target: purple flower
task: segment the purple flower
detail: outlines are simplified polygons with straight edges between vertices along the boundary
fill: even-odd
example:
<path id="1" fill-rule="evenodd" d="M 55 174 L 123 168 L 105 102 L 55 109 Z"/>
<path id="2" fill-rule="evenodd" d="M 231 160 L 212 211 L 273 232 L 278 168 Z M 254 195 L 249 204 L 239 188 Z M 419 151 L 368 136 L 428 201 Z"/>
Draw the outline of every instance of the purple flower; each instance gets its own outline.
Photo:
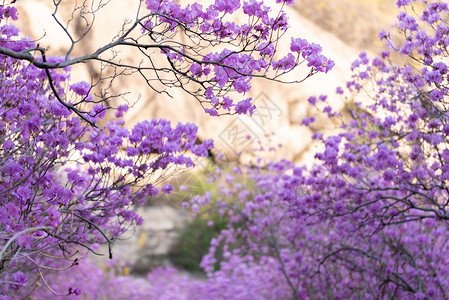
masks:
<path id="1" fill-rule="evenodd" d="M 201 65 L 197 63 L 193 63 L 190 68 L 189 70 L 197 77 L 200 77 L 202 74 L 202 69 Z"/>
<path id="2" fill-rule="evenodd" d="M 299 38 L 293 39 L 295 38 L 291 38 L 291 43 L 290 50 L 294 52 L 300 53 L 305 50 L 308 50 L 309 48 L 309 44 L 307 41 L 307 40 Z"/>
<path id="3" fill-rule="evenodd" d="M 173 189 L 172 185 L 168 184 L 165 184 L 161 189 L 162 192 L 166 194 L 170 194 L 173 190 Z"/>
<path id="4" fill-rule="evenodd" d="M 248 98 L 246 99 L 241 101 L 236 105 L 235 110 L 238 114 L 244 114 L 248 113 L 251 115 L 252 115 L 256 107 L 254 107 L 256 106 L 251 104 L 252 98 Z"/>
<path id="5" fill-rule="evenodd" d="M 248 92 L 250 90 L 250 86 L 248 83 L 248 79 L 244 78 L 240 78 L 236 80 L 235 80 L 233 84 L 233 86 L 237 92 L 242 93 Z"/>
<path id="6" fill-rule="evenodd" d="M 218 11 L 221 12 L 223 12 L 231 14 L 235 11 L 240 7 L 240 0 L 215 0 L 214 8 Z"/>
<path id="7" fill-rule="evenodd" d="M 397 0 L 396 5 L 399 7 L 409 5 L 412 0 Z"/>
<path id="8" fill-rule="evenodd" d="M 28 284 L 28 278 L 23 272 L 19 271 L 12 274 L 12 281 L 18 284 L 12 284 L 13 289 L 16 290 Z"/>
<path id="9" fill-rule="evenodd" d="M 379 31 L 378 37 L 379 37 L 381 41 L 388 39 L 390 39 L 390 33 L 386 32 L 384 28 L 380 33 Z"/>
<path id="10" fill-rule="evenodd" d="M 315 105 L 317 101 L 316 97 L 314 96 L 312 96 L 308 98 L 308 102 L 313 105 Z"/>
<path id="11" fill-rule="evenodd" d="M 342 88 L 341 87 L 337 87 L 336 92 L 336 93 L 341 95 L 345 93 L 344 92 Z"/>
<path id="12" fill-rule="evenodd" d="M 295 1 L 293 0 L 276 0 L 276 3 L 286 3 L 288 5 L 293 5 Z"/>
<path id="13" fill-rule="evenodd" d="M 90 90 L 91 87 L 90 84 L 85 81 L 83 81 L 70 85 L 70 89 L 74 91 L 77 94 L 81 96 L 84 96 L 88 94 Z"/>
<path id="14" fill-rule="evenodd" d="M 302 119 L 301 124 L 302 125 L 308 126 L 316 121 L 315 117 L 311 116 L 313 117 L 310 117 Z"/>
<path id="15" fill-rule="evenodd" d="M 11 24 L 4 24 L 6 25 L 0 26 L 0 35 L 4 35 L 8 38 L 14 37 L 18 36 L 20 32 L 18 28 L 15 26 Z"/>
<path id="16" fill-rule="evenodd" d="M 275 47 L 273 43 L 269 43 L 265 42 L 261 44 L 260 44 L 257 49 L 259 51 L 260 55 L 264 55 L 273 56 L 275 49 Z"/>
<path id="17" fill-rule="evenodd" d="M 10 18 L 13 20 L 18 20 L 17 13 L 17 9 L 13 6 L 8 6 L 4 7 L 0 7 L 0 20 L 4 18 Z"/>
<path id="18" fill-rule="evenodd" d="M 345 210 L 345 206 L 343 201 L 338 201 L 334 203 L 333 208 L 333 209 L 336 214 L 340 214 L 344 212 Z"/>
<path id="19" fill-rule="evenodd" d="M 434 101 L 439 101 L 443 99 L 444 97 L 444 93 L 440 90 L 436 89 L 432 91 L 431 91 L 429 95 L 431 100 Z"/>
<path id="20" fill-rule="evenodd" d="M 287 53 L 289 54 L 285 57 L 276 62 L 273 62 L 273 69 L 285 70 L 289 70 L 294 68 L 296 64 L 296 60 L 294 56 L 290 53 Z M 308 65 L 309 67 L 311 66 L 309 65 Z"/>
<path id="21" fill-rule="evenodd" d="M 15 147 L 14 143 L 9 139 L 7 139 L 7 140 L 3 142 L 3 147 L 5 151 L 10 151 L 14 149 Z"/>
<path id="22" fill-rule="evenodd" d="M 205 109 L 204 111 L 211 116 L 217 116 L 219 115 L 216 109 L 212 108 L 208 108 L 210 109 Z"/>
<path id="23" fill-rule="evenodd" d="M 128 106 L 126 105 L 119 105 L 117 108 L 117 110 L 115 114 L 116 117 L 119 118 L 123 117 L 123 114 L 128 111 Z"/>

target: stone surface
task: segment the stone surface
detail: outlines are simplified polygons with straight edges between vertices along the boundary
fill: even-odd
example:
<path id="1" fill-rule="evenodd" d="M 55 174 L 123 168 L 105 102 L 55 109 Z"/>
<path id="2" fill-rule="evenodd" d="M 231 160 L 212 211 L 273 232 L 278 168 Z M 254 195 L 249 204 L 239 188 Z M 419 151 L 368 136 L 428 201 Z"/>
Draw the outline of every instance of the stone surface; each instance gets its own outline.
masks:
<path id="1" fill-rule="evenodd" d="M 153 92 L 138 75 L 119 78 L 111 92 L 132 92 L 125 97 L 131 104 L 140 99 L 126 117 L 130 126 L 141 120 L 154 117 L 166 118 L 175 122 L 193 122 L 199 125 L 201 138 L 214 138 L 217 148 L 231 155 L 236 152 L 251 151 L 264 136 L 274 131 L 276 135 L 271 139 L 274 146 L 282 142 L 283 146 L 276 154 L 267 157 L 293 159 L 301 156 L 303 150 L 308 148 L 311 133 L 301 128 L 300 123 L 303 118 L 315 113 L 303 103 L 310 95 L 333 94 L 337 86 L 344 85 L 349 75 L 349 65 L 356 56 L 358 51 L 347 45 L 330 32 L 324 30 L 299 13 L 300 7 L 287 7 L 291 28 L 278 49 L 288 49 L 291 35 L 295 35 L 320 44 L 324 50 L 324 54 L 333 59 L 336 64 L 335 68 L 327 74 L 316 75 L 300 84 L 283 85 L 262 79 L 253 81 L 253 88 L 249 96 L 254 98 L 258 107 L 255 118 L 236 116 L 225 116 L 218 118 L 210 117 L 202 112 L 199 104 L 193 99 L 179 90 L 169 90 L 172 98 Z M 41 0 L 23 0 L 18 2 L 21 24 L 21 30 L 39 41 L 41 46 L 50 47 L 50 53 L 60 54 L 65 52 L 70 44 L 63 30 L 57 26 L 51 15 L 52 9 L 50 2 Z M 133 1 L 112 0 L 109 4 L 97 12 L 94 25 L 84 40 L 73 49 L 72 56 L 83 55 L 94 50 L 112 40 L 126 20 L 134 17 L 136 6 L 130 5 Z M 95 62 L 73 67 L 73 79 L 89 81 L 91 76 L 96 77 L 99 71 Z M 70 19 L 71 8 L 75 1 L 66 1 L 56 15 L 62 20 L 66 21 Z M 69 31 L 75 35 L 80 34 L 83 22 L 73 19 Z M 304 69 L 299 70 L 288 74 L 284 79 L 288 81 L 297 79 L 304 75 Z M 124 48 L 121 54 L 124 60 L 131 60 L 137 54 Z M 341 106 L 341 98 L 331 96 L 331 104 L 337 108 Z M 239 129 L 245 135 L 239 136 L 232 135 L 232 129 Z M 251 135 L 251 139 L 243 144 L 244 139 L 247 134 Z"/>
<path id="2" fill-rule="evenodd" d="M 143 225 L 134 230 L 131 230 L 114 243 L 112 248 L 114 260 L 130 266 L 132 273 L 144 274 L 151 270 L 151 268 L 169 265 L 169 261 L 167 255 L 176 239 L 178 235 L 178 230 L 183 227 L 185 223 L 188 219 L 188 215 L 185 210 L 167 205 L 152 205 L 139 208 L 138 212 L 144 220 Z M 107 266 L 109 261 L 106 256 L 93 256 L 99 266 Z M 100 248 L 99 252 L 103 254 L 107 254 L 108 248 L 104 245 Z"/>

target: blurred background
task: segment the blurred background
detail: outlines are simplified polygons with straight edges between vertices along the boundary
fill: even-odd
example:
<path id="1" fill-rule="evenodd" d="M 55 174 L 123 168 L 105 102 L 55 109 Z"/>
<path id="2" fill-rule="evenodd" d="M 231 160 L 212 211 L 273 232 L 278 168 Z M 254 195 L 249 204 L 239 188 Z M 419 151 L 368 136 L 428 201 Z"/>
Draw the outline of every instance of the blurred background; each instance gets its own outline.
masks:
<path id="1" fill-rule="evenodd" d="M 315 146 L 310 139 L 314 131 L 333 127 L 330 121 L 322 117 L 316 109 L 308 105 L 307 100 L 310 96 L 328 95 L 330 104 L 337 110 L 345 109 L 343 99 L 335 94 L 336 87 L 345 86 L 351 75 L 350 67 L 360 51 L 366 51 L 372 56 L 379 54 L 383 46 L 378 40 L 378 32 L 384 29 L 389 30 L 398 12 L 394 0 L 297 0 L 294 5 L 286 8 L 291 28 L 280 47 L 288 50 L 291 36 L 305 38 L 322 46 L 325 55 L 335 61 L 335 68 L 327 74 L 316 75 L 300 84 L 283 85 L 265 80 L 253 80 L 250 95 L 257 107 L 255 115 L 251 118 L 246 116 L 231 116 L 211 117 L 203 112 L 196 100 L 179 90 L 169 90 L 171 97 L 153 92 L 139 76 L 121 76 L 115 81 L 111 91 L 116 94 L 127 92 L 124 100 L 133 106 L 126 116 L 127 127 L 145 119 L 164 118 L 174 122 L 193 122 L 199 126 L 200 139 L 214 139 L 216 148 L 212 155 L 222 151 L 228 161 L 234 161 L 239 153 L 246 162 L 254 156 L 253 149 L 259 149 L 260 145 L 283 146 L 274 151 L 263 152 L 266 159 L 288 159 L 300 164 L 312 161 Z M 125 267 L 121 269 L 124 274 L 144 274 L 156 266 L 173 265 L 192 274 L 201 274 L 199 263 L 209 246 L 210 239 L 222 229 L 223 223 L 218 216 L 213 226 L 208 226 L 207 221 L 200 219 L 192 220 L 188 211 L 181 207 L 182 202 L 195 195 L 213 188 L 204 183 L 205 171 L 213 163 L 210 159 L 198 162 L 198 167 L 171 179 L 174 186 L 183 190 L 153 201 L 139 210 L 144 219 L 144 226 L 132 231 L 123 240 L 116 243 L 113 250 L 117 258 Z M 44 47 L 48 47 L 51 54 L 62 56 L 70 45 L 67 35 L 55 22 L 51 15 L 54 11 L 53 1 L 43 0 L 22 0 L 16 2 L 20 14 L 18 26 L 22 32 L 36 40 Z M 126 0 L 113 0 L 95 14 L 95 22 L 92 29 L 73 51 L 73 57 L 93 52 L 99 47 L 111 41 L 120 30 L 125 21 L 134 17 L 138 1 Z M 87 81 L 99 75 L 98 65 L 90 62 L 72 67 L 72 81 Z M 58 19 L 70 20 L 75 1 L 63 0 L 57 13 Z M 315 115 L 318 120 L 316 128 L 301 127 L 301 119 Z M 83 28 L 74 19 L 68 31 L 75 34 Z M 135 53 L 124 49 L 122 55 L 131 59 Z M 291 72 L 288 78 L 294 80 L 300 73 Z M 106 267 L 105 259 L 99 257 L 98 262 Z M 205 6 L 211 1 L 202 1 Z"/>

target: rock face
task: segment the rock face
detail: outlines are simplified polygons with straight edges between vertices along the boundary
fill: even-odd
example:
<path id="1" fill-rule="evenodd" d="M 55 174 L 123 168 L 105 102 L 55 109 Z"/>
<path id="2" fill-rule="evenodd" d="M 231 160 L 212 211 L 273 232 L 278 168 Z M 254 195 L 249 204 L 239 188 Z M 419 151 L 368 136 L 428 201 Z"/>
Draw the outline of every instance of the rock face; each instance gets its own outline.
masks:
<path id="1" fill-rule="evenodd" d="M 275 131 L 275 135 L 272 139 L 272 145 L 283 144 L 282 148 L 270 158 L 282 158 L 299 160 L 304 151 L 309 148 L 311 134 L 310 130 L 300 126 L 302 118 L 315 114 L 314 110 L 305 105 L 304 100 L 313 95 L 327 94 L 332 95 L 337 86 L 343 86 L 350 76 L 349 67 L 358 52 L 327 31 L 314 24 L 298 13 L 299 7 L 287 7 L 291 28 L 279 46 L 280 49 L 288 49 L 291 36 L 301 37 L 322 45 L 325 54 L 336 62 L 335 68 L 327 74 L 316 75 L 300 84 L 283 85 L 265 80 L 253 80 L 251 96 L 258 107 L 254 118 L 238 116 L 210 117 L 202 112 L 200 105 L 191 97 L 178 90 L 169 90 L 172 98 L 153 92 L 139 76 L 121 76 L 114 86 L 112 92 L 132 92 L 125 97 L 132 103 L 141 98 L 127 115 L 129 125 L 148 118 L 165 118 L 175 122 L 193 122 L 199 125 L 201 138 L 213 138 L 217 148 L 230 154 L 237 152 L 250 152 L 265 135 Z M 57 25 L 52 16 L 53 11 L 52 2 L 40 0 L 23 0 L 18 2 L 21 23 L 19 27 L 27 35 L 39 40 L 41 46 L 50 47 L 49 52 L 56 54 L 65 53 L 69 46 L 69 40 L 63 29 Z M 111 41 L 120 30 L 125 20 L 133 18 L 139 1 L 125 1 L 114 0 L 96 13 L 92 29 L 86 36 L 73 50 L 71 57 L 84 55 Z M 99 66 L 91 63 L 73 67 L 73 79 L 89 81 L 91 77 L 98 76 Z M 70 19 L 74 1 L 65 1 L 55 15 L 65 24 Z M 73 19 L 67 30 L 75 36 L 82 34 L 84 24 L 81 20 Z M 287 75 L 286 80 L 294 80 L 303 76 L 304 70 L 298 70 Z M 123 59 L 130 59 L 136 54 L 123 48 Z M 338 97 L 330 100 L 337 109 L 342 103 Z M 92 21 L 92 15 L 86 18 Z"/>
<path id="2" fill-rule="evenodd" d="M 367 51 L 378 52 L 382 44 L 377 38 L 378 34 L 383 28 L 388 29 L 398 13 L 396 3 L 396 1 L 377 0 L 296 0 L 293 7 L 300 15 L 306 18 L 327 32 L 331 32 L 347 44 L 353 47 Z"/>
<path id="3" fill-rule="evenodd" d="M 144 223 L 135 230 L 131 230 L 114 243 L 112 247 L 113 260 L 127 266 L 132 274 L 139 275 L 144 275 L 153 268 L 163 266 L 167 266 L 170 264 L 167 255 L 175 242 L 178 235 L 178 230 L 183 227 L 185 223 L 188 219 L 188 215 L 186 211 L 166 205 L 156 205 L 152 206 L 147 206 L 139 209 L 138 212 L 144 220 Z M 96 260 L 97 264 L 106 267 L 109 262 L 102 256 L 93 256 Z M 109 251 L 104 244 L 98 252 L 105 255 Z"/>

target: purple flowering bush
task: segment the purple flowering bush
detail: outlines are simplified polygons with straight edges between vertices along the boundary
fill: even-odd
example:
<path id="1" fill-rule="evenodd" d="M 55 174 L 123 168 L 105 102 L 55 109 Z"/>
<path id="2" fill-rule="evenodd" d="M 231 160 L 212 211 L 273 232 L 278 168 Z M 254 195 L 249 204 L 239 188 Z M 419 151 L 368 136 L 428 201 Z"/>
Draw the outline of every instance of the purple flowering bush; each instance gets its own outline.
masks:
<path id="1" fill-rule="evenodd" d="M 195 279 L 172 268 L 158 268 L 149 273 L 146 278 L 136 278 L 115 272 L 111 269 L 103 271 L 88 259 L 80 265 L 72 268 L 70 273 L 55 272 L 48 274 L 47 279 L 53 291 L 47 288 L 40 288 L 35 290 L 32 295 L 38 299 L 79 299 L 78 294 L 87 299 L 143 299 L 185 300 L 192 299 L 251 299 L 255 297 L 259 299 L 279 299 L 278 296 L 288 300 L 290 294 L 283 284 L 281 274 L 275 271 L 276 265 L 275 260 L 267 260 L 264 265 L 247 263 L 242 261 L 234 271 L 220 271 L 212 277 L 205 279 Z M 66 290 L 74 291 L 71 295 L 58 295 L 54 293 Z M 76 285 L 81 289 L 75 289 L 71 287 Z"/>
<path id="2" fill-rule="evenodd" d="M 405 37 L 405 42 L 397 47 L 384 31 L 379 36 L 386 40 L 390 49 L 382 52 L 381 58 L 370 59 L 363 52 L 353 64 L 354 76 L 345 89 L 340 88 L 336 91 L 351 101 L 346 114 L 334 111 L 326 102 L 326 96 L 310 98 L 308 102 L 330 118 L 342 121 L 339 133 L 326 136 L 317 131 L 313 138 L 324 147 L 315 155 L 316 161 L 312 168 L 299 167 L 288 161 L 265 163 L 259 162 L 246 168 L 238 167 L 226 171 L 218 168 L 211 174 L 210 181 L 216 184 L 218 191 L 194 197 L 190 201 L 191 210 L 204 214 L 200 207 L 217 212 L 229 220 L 227 227 L 211 243 L 210 249 L 201 264 L 207 274 L 207 280 L 189 283 L 183 294 L 176 294 L 183 299 L 330 299 L 445 299 L 449 297 L 448 269 L 448 193 L 446 185 L 448 170 L 449 151 L 447 141 L 449 130 L 446 99 L 448 91 L 447 68 L 446 64 L 449 29 L 446 21 L 448 17 L 448 4 L 438 1 L 426 3 L 423 9 L 414 1 L 398 1 L 398 7 L 405 6 L 405 12 L 399 13 L 397 26 Z M 403 65 L 394 64 L 390 57 L 390 51 L 406 56 Z M 184 278 L 178 274 L 172 274 L 166 290 L 172 282 Z M 309 127 L 316 119 L 307 118 L 302 124 Z M 220 265 L 219 271 L 214 269 L 218 258 Z"/>
<path id="3" fill-rule="evenodd" d="M 124 127 L 124 121 L 120 118 L 128 108 L 121 106 L 116 111 L 116 119 L 109 121 L 102 127 L 90 126 L 105 116 L 106 108 L 103 104 L 96 104 L 87 97 L 90 87 L 87 83 L 69 84 L 69 70 L 45 70 L 2 54 L 0 68 L 0 137 L 1 141 L 0 188 L 2 199 L 0 206 L 0 293 L 7 297 L 23 297 L 34 290 L 41 279 L 45 284 L 45 273 L 49 270 L 65 270 L 79 263 L 79 259 L 88 251 L 95 253 L 99 244 L 107 243 L 112 258 L 111 245 L 116 238 L 134 224 L 140 225 L 142 219 L 133 211 L 133 206 L 143 204 L 159 192 L 155 185 L 177 168 L 194 166 L 194 156 L 207 156 L 207 151 L 214 146 L 210 139 L 196 146 L 197 127 L 193 124 L 179 124 L 172 126 L 169 121 L 156 119 L 140 122 L 130 130 Z M 14 26 L 3 21 L 8 17 L 15 18 L 16 14 L 15 8 L 2 6 L 0 12 L 2 24 L 0 46 L 20 51 L 34 46 L 33 42 L 17 39 L 18 33 Z M 83 119 L 70 109 L 78 101 L 77 112 L 83 112 Z M 62 292 L 80 294 L 79 289 L 71 288 Z M 163 186 L 163 191 L 168 193 L 171 187 Z M 61 61 L 57 57 L 46 61 Z"/>
<path id="4" fill-rule="evenodd" d="M 209 254 L 204 257 L 202 264 L 211 279 L 225 272 L 224 281 L 243 267 L 248 274 L 261 272 L 254 266 L 264 266 L 269 259 L 274 260 L 273 272 L 280 272 L 277 281 L 273 281 L 272 288 L 282 286 L 282 292 L 290 291 L 289 297 L 295 299 L 384 299 L 445 299 L 449 297 L 448 274 L 449 234 L 448 230 L 449 206 L 447 185 L 449 156 L 448 141 L 449 134 L 447 49 L 449 45 L 448 4 L 442 1 L 430 1 L 422 8 L 417 1 L 398 1 L 398 6 L 405 8 L 398 16 L 397 28 L 406 37 L 402 44 L 396 45 L 384 30 L 379 37 L 385 40 L 390 50 L 384 50 L 380 58 L 369 59 L 363 52 L 352 66 L 355 75 L 345 89 L 340 88 L 336 91 L 351 100 L 348 110 L 350 117 L 335 111 L 326 103 L 326 97 L 308 99 L 310 103 L 330 118 L 343 121 L 339 133 L 325 136 L 318 131 L 313 138 L 324 146 L 316 155 L 316 162 L 311 168 L 299 167 L 287 161 L 251 166 L 244 171 L 239 168 L 215 177 L 220 187 L 220 195 L 205 194 L 201 199 L 193 198 L 191 205 L 215 203 L 215 208 L 222 214 L 230 216 L 228 228 L 216 239 L 212 241 Z M 213 272 L 217 248 L 225 252 L 221 271 Z M 390 57 L 390 51 L 405 56 L 403 65 L 394 64 Z M 303 125 L 310 126 L 314 119 L 303 119 Z M 287 297 L 278 293 L 277 298 Z"/>

